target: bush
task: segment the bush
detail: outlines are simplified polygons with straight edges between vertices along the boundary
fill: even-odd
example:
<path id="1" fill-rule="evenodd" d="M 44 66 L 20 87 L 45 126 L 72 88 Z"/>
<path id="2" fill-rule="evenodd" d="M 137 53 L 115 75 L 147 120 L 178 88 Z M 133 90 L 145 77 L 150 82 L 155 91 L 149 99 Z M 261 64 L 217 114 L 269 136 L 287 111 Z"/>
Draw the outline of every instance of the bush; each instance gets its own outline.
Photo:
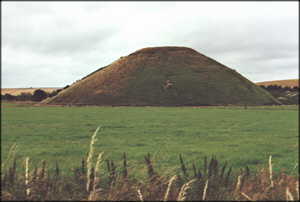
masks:
<path id="1" fill-rule="evenodd" d="M 40 89 L 36 89 L 38 90 L 35 90 L 32 97 L 32 101 L 40 101 L 48 97 L 48 93 L 47 93 L 44 91 Z"/>

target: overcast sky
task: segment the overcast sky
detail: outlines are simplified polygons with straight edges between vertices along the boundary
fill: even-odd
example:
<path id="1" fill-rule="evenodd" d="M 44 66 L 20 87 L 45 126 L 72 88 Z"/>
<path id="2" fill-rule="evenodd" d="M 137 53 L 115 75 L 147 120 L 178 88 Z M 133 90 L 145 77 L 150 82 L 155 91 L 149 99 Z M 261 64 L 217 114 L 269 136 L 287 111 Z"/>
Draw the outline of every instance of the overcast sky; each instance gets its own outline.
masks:
<path id="1" fill-rule="evenodd" d="M 2 34 L 1 39 L 2 59 L 1 63 L 2 73 L 1 80 L 2 88 L 17 87 L 63 87 L 112 62 L 137 50 L 145 47 L 162 46 L 184 46 L 189 47 L 234 69 L 253 82 L 271 80 L 291 79 L 298 78 L 299 18 L 298 2 L 137 2 L 133 2 L 2 2 Z"/>

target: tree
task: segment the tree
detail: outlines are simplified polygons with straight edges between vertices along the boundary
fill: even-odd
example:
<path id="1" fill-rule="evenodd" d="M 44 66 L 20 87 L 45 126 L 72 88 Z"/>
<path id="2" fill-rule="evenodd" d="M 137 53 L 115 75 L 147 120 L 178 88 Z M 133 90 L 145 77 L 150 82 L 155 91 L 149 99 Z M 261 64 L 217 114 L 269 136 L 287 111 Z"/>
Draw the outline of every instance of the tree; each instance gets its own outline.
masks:
<path id="1" fill-rule="evenodd" d="M 33 101 L 40 101 L 48 97 L 48 94 L 44 91 L 40 89 L 38 89 L 34 91 L 32 98 Z"/>

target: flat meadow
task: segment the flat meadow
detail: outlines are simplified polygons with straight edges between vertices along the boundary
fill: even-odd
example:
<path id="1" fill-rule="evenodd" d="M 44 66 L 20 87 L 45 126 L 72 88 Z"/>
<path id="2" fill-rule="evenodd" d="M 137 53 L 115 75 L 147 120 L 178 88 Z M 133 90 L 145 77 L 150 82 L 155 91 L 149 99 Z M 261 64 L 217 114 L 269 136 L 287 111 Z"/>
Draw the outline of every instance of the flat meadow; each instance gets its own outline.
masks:
<path id="1" fill-rule="evenodd" d="M 30 157 L 31 161 L 37 164 L 42 160 L 46 160 L 51 168 L 58 162 L 64 172 L 68 172 L 71 168 L 78 167 L 83 157 L 87 156 L 92 135 L 98 126 L 102 126 L 97 135 L 97 140 L 94 145 L 95 153 L 104 152 L 104 159 L 113 159 L 117 164 L 121 164 L 123 152 L 127 154 L 129 168 L 136 168 L 136 174 L 142 173 L 147 169 L 144 163 L 144 156 L 150 153 L 153 161 L 154 167 L 164 174 L 180 171 L 179 156 L 180 153 L 189 169 L 192 169 L 192 163 L 202 166 L 204 156 L 209 157 L 213 155 L 221 162 L 227 161 L 235 170 L 247 166 L 251 169 L 256 169 L 267 165 L 269 156 L 272 155 L 273 168 L 276 173 L 283 169 L 289 174 L 298 175 L 299 136 L 298 113 L 298 106 L 282 106 L 242 107 L 108 107 L 86 106 L 79 107 L 45 106 L 35 106 L 28 104 L 20 104 L 3 102 L 1 106 L 1 158 L 6 160 L 10 146 L 17 143 L 17 150 L 16 157 L 22 161 L 26 157 Z"/>

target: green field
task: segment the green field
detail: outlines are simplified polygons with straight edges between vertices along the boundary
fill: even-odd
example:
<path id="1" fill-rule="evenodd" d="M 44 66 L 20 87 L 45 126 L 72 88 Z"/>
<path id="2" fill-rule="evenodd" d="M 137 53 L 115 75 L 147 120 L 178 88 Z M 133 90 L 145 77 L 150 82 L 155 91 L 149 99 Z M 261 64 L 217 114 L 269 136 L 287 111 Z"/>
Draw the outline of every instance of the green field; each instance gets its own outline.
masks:
<path id="1" fill-rule="evenodd" d="M 144 157 L 148 152 L 152 154 L 155 168 L 159 169 L 163 172 L 180 169 L 178 155 L 182 154 L 190 169 L 192 161 L 201 166 L 204 156 L 214 155 L 222 162 L 227 161 L 236 168 L 247 166 L 254 168 L 267 165 L 269 155 L 273 156 L 274 170 L 278 171 L 283 168 L 290 173 L 297 174 L 298 153 L 299 147 L 298 106 L 256 107 L 249 107 L 245 109 L 241 107 L 211 107 L 207 108 L 185 107 L 64 107 L 57 106 L 40 107 L 7 103 L 2 103 L 1 124 L 1 156 L 3 161 L 6 157 L 9 149 L 14 142 L 18 145 L 17 157 L 22 158 L 29 156 L 34 163 L 44 159 L 54 166 L 55 159 L 66 169 L 79 166 L 82 158 L 87 154 L 92 134 L 98 126 L 102 127 L 97 136 L 98 140 L 95 144 L 96 153 L 105 151 L 105 158 L 114 159 L 119 165 L 123 151 L 128 154 L 129 166 L 147 169 L 144 164 Z"/>

